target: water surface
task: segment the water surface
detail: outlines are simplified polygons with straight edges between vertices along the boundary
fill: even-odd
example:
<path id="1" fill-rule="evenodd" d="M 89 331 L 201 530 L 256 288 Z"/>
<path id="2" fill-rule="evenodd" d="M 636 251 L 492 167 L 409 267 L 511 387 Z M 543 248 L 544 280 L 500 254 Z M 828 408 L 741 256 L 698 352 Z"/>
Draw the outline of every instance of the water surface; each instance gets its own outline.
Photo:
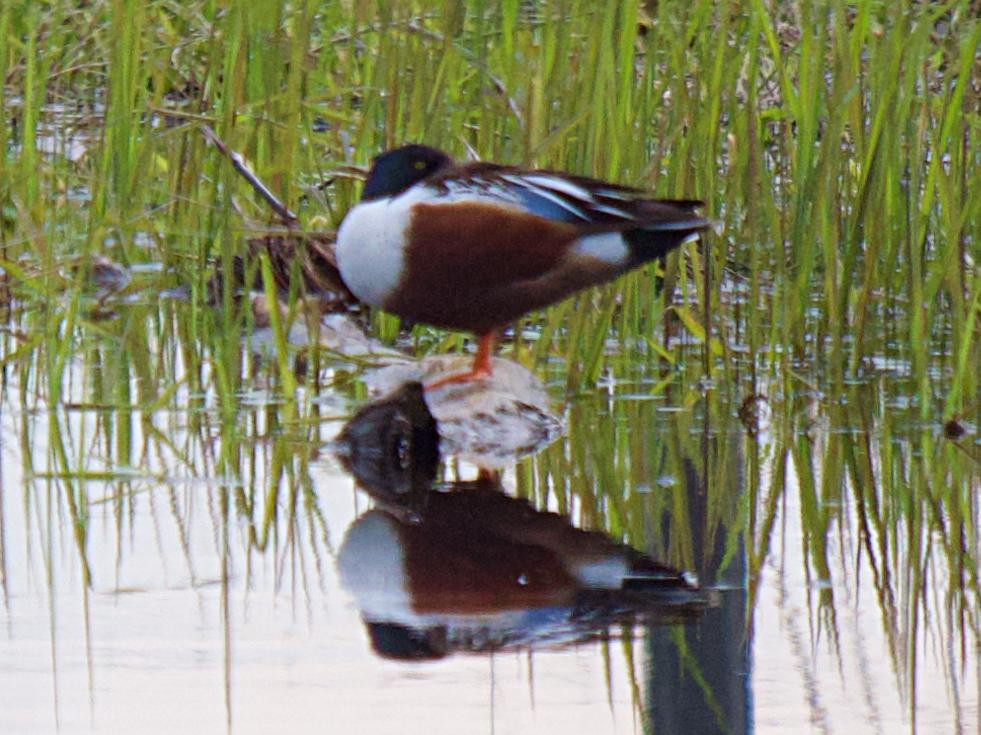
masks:
<path id="1" fill-rule="evenodd" d="M 581 528 L 696 578 L 705 597 L 685 615 L 663 615 L 622 602 L 589 607 L 554 579 L 499 640 L 487 632 L 453 635 L 443 618 L 436 647 L 380 650 L 356 590 L 342 583 L 338 561 L 352 528 L 387 504 L 356 481 L 326 447 L 367 398 L 350 390 L 351 364 L 322 356 L 313 390 L 309 365 L 296 401 L 284 401 L 269 361 L 245 357 L 238 404 L 226 407 L 181 335 L 189 306 L 165 302 L 117 308 L 114 317 L 82 322 L 80 348 L 55 387 L 39 356 L 7 366 L 1 403 L 0 538 L 3 605 L 0 611 L 0 730 L 7 732 L 335 731 L 402 732 L 977 732 L 979 720 L 977 477 L 973 436 L 954 440 L 896 405 L 904 389 L 894 370 L 857 381 L 837 401 L 811 390 L 779 402 L 768 398 L 738 402 L 724 391 L 678 379 L 679 388 L 654 393 L 657 374 L 568 399 L 553 385 L 551 407 L 566 423 L 566 433 L 542 451 L 503 470 L 494 489 L 536 518 L 561 518 L 569 533 Z M 433 492 L 466 500 L 480 472 L 469 462 L 446 457 L 433 471 Z M 432 575 L 460 557 L 429 537 Z M 491 590 L 475 608 L 484 626 L 504 593 Z M 472 588 L 488 589 L 479 561 L 471 561 Z M 7 356 L 20 344 L 14 328 L 3 339 Z M 540 623 L 558 609 L 563 624 L 551 629 Z M 395 464 L 412 457 L 398 444 Z"/>

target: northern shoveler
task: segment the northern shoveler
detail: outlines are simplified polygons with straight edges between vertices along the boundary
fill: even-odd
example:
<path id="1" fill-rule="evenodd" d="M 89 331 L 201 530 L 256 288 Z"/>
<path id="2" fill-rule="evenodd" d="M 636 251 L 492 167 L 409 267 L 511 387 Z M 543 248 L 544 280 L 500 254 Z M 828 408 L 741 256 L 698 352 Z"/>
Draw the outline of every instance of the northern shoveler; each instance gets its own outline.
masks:
<path id="1" fill-rule="evenodd" d="M 439 380 L 431 386 L 489 376 L 496 331 L 530 311 L 550 305 L 583 288 L 606 282 L 689 241 L 711 224 L 694 210 L 702 203 L 689 200 L 656 200 L 641 190 L 580 176 L 480 162 L 456 164 L 446 153 L 423 145 L 408 145 L 377 155 L 368 174 L 361 201 L 349 211 L 337 234 L 336 255 L 341 276 L 352 292 L 365 302 L 412 321 L 473 332 L 479 337 L 478 349 L 471 371 Z"/>

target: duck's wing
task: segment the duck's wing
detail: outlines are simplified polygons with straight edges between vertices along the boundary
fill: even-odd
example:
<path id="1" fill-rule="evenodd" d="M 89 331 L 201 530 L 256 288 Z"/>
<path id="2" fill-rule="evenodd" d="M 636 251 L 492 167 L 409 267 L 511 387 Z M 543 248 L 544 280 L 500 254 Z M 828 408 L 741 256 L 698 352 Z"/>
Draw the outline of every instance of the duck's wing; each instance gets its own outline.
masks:
<path id="1" fill-rule="evenodd" d="M 642 190 L 581 176 L 570 175 L 546 170 L 527 170 L 487 163 L 464 164 L 441 173 L 426 184 L 451 199 L 485 200 L 509 206 L 544 219 L 572 225 L 583 232 L 623 231 L 636 229 L 654 231 L 700 230 L 709 226 L 709 221 L 697 214 L 696 209 L 703 203 L 696 200 L 659 200 Z"/>

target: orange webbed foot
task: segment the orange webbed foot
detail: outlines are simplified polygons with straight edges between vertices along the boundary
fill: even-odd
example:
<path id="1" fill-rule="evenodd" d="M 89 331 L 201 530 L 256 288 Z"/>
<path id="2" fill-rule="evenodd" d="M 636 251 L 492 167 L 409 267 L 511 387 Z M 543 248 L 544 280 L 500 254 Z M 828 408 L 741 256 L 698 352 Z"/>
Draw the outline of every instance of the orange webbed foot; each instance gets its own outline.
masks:
<path id="1" fill-rule="evenodd" d="M 496 340 L 496 333 L 492 331 L 479 337 L 477 351 L 471 369 L 466 372 L 450 374 L 424 384 L 424 390 L 431 390 L 444 387 L 451 384 L 463 383 L 485 379 L 490 377 L 492 373 L 492 355 Z"/>

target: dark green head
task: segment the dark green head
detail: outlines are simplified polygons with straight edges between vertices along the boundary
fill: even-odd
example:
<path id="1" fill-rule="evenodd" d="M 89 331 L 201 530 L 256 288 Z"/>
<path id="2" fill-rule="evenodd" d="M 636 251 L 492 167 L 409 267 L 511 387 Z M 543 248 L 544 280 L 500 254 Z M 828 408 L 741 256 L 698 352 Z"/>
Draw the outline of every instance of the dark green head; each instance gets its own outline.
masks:
<path id="1" fill-rule="evenodd" d="M 452 165 L 452 159 L 442 151 L 423 145 L 411 144 L 382 153 L 374 159 L 363 189 L 362 201 L 394 196 L 403 192 L 414 184 L 439 171 Z"/>

